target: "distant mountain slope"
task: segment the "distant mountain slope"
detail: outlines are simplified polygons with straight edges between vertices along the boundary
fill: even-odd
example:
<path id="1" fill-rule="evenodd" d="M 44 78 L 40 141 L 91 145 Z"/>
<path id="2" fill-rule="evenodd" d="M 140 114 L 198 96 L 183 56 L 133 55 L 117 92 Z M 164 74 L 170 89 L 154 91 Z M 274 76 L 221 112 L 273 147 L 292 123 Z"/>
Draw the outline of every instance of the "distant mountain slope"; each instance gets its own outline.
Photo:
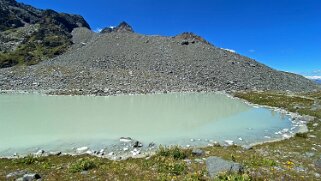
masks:
<path id="1" fill-rule="evenodd" d="M 90 28 L 88 24 L 81 16 L 58 13 L 52 10 L 40 10 L 24 4 L 18 3 L 14 0 L 0 0 L 0 68 L 9 67 L 18 64 L 25 64 L 30 65 L 35 64 L 43 60 L 62 54 L 71 44 L 71 31 L 77 27 L 83 27 Z"/>
<path id="2" fill-rule="evenodd" d="M 317 84 L 321 84 L 321 76 L 306 76 L 306 78 L 307 78 L 317 83 Z"/>
<path id="3" fill-rule="evenodd" d="M 205 91 L 228 90 L 252 90 L 307 91 L 312 91 L 318 88 L 316 84 L 302 76 L 275 70 L 247 57 L 215 47 L 202 38 L 192 33 L 184 33 L 174 37 L 154 36 L 147 36 L 135 33 L 127 23 L 123 23 L 116 27 L 97 34 L 86 28 L 77 28 L 72 32 L 74 44 L 67 52 L 51 60 L 45 61 L 33 66 L 11 69 L 0 69 L 0 89 L 35 90 L 51 90 L 56 94 L 92 94 L 105 95 L 121 93 L 142 93 L 176 91 Z"/>

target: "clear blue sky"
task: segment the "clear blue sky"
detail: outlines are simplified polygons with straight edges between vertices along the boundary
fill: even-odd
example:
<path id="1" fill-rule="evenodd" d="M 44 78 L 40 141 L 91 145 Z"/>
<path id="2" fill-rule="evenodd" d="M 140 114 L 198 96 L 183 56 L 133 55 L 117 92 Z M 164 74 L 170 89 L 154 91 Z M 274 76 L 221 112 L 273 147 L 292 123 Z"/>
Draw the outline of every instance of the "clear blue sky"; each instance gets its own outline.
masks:
<path id="1" fill-rule="evenodd" d="M 124 20 L 130 24 L 136 32 L 144 34 L 175 35 L 185 31 L 193 32 L 205 38 L 216 46 L 224 48 L 232 49 L 241 54 L 248 56 L 257 60 L 276 69 L 304 74 L 321 74 L 321 0 L 67 0 L 19 0 L 17 1 L 32 5 L 39 8 L 55 10 L 59 12 L 64 12 L 82 15 L 94 30 L 108 26 L 115 25 Z"/>

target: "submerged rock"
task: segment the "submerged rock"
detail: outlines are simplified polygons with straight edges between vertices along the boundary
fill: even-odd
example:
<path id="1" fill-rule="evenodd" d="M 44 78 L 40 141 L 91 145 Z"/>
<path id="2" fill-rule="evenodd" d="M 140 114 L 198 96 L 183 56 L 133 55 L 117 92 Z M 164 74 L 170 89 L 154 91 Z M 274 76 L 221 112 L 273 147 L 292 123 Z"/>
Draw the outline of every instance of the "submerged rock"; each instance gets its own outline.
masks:
<path id="1" fill-rule="evenodd" d="M 134 148 L 143 147 L 143 144 L 141 142 L 137 141 L 135 141 L 133 145 Z"/>
<path id="2" fill-rule="evenodd" d="M 132 141 L 132 138 L 128 137 L 121 137 L 120 140 L 120 142 L 124 142 L 127 143 Z"/>
<path id="3" fill-rule="evenodd" d="M 77 153 L 84 153 L 88 151 L 90 149 L 87 147 L 81 147 L 76 149 Z"/>

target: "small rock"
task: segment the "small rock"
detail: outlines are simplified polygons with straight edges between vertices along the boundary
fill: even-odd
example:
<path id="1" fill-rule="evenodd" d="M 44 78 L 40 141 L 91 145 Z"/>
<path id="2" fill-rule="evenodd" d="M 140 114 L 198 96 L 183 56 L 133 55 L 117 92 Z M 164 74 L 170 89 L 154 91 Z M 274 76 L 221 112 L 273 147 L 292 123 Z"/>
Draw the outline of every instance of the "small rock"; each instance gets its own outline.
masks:
<path id="1" fill-rule="evenodd" d="M 192 154 L 196 156 L 200 156 L 204 155 L 204 151 L 200 149 L 193 149 L 192 152 Z"/>
<path id="2" fill-rule="evenodd" d="M 23 181 L 29 181 L 41 179 L 41 176 L 39 174 L 35 173 L 33 174 L 25 174 L 23 177 Z"/>
<path id="3" fill-rule="evenodd" d="M 77 153 L 83 153 L 89 150 L 89 148 L 87 147 L 81 147 L 76 149 Z"/>
<path id="4" fill-rule="evenodd" d="M 246 150 L 252 150 L 254 148 L 250 145 L 243 145 L 242 148 Z"/>
<path id="5" fill-rule="evenodd" d="M 134 148 L 143 147 L 143 144 L 138 141 L 135 141 L 134 145 L 133 146 Z"/>
<path id="6" fill-rule="evenodd" d="M 105 154 L 105 150 L 103 149 L 102 149 L 97 153 L 100 155 L 104 155 Z"/>
<path id="7" fill-rule="evenodd" d="M 114 152 L 111 152 L 107 154 L 110 156 L 114 155 Z"/>
<path id="8" fill-rule="evenodd" d="M 244 140 L 240 137 L 239 136 L 238 140 L 242 141 Z"/>
<path id="9" fill-rule="evenodd" d="M 197 163 L 203 164 L 205 162 L 201 159 L 195 159 L 194 161 Z"/>
<path id="10" fill-rule="evenodd" d="M 36 156 L 40 156 L 44 154 L 46 152 L 44 150 L 40 150 L 35 153 Z"/>
<path id="11" fill-rule="evenodd" d="M 81 172 L 80 173 L 80 174 L 85 175 L 89 174 L 88 173 L 88 171 L 83 171 Z"/>
<path id="12" fill-rule="evenodd" d="M 11 179 L 13 177 L 17 177 L 22 176 L 28 173 L 26 172 L 28 171 L 21 170 L 23 171 L 17 171 L 7 174 L 6 177 L 7 179 Z"/>
<path id="13" fill-rule="evenodd" d="M 226 140 L 223 142 L 225 142 L 227 146 L 231 146 L 234 145 L 234 141 L 230 140 Z"/>
<path id="14" fill-rule="evenodd" d="M 123 150 L 124 151 L 128 151 L 130 149 L 128 147 L 124 147 Z"/>
<path id="15" fill-rule="evenodd" d="M 140 150 L 134 149 L 135 150 L 131 151 L 132 155 L 135 156 L 139 154 L 140 154 Z"/>
<path id="16" fill-rule="evenodd" d="M 314 164 L 319 174 L 320 172 L 321 174 L 321 159 L 319 159 L 315 161 Z"/>
<path id="17" fill-rule="evenodd" d="M 149 143 L 148 147 L 154 147 L 155 145 L 156 144 L 152 142 L 150 143 Z"/>
<path id="18" fill-rule="evenodd" d="M 49 155 L 52 156 L 59 156 L 63 153 L 59 151 L 60 152 L 50 152 Z"/>
<path id="19" fill-rule="evenodd" d="M 287 134 L 283 134 L 282 136 L 284 139 L 288 139 L 291 138 L 291 135 Z"/>
<path id="20" fill-rule="evenodd" d="M 124 142 L 127 143 L 132 141 L 133 140 L 129 137 L 121 137 L 120 140 L 120 142 Z"/>
<path id="21" fill-rule="evenodd" d="M 311 152 L 307 152 L 304 154 L 308 157 L 312 157 L 316 154 L 312 152 Z"/>

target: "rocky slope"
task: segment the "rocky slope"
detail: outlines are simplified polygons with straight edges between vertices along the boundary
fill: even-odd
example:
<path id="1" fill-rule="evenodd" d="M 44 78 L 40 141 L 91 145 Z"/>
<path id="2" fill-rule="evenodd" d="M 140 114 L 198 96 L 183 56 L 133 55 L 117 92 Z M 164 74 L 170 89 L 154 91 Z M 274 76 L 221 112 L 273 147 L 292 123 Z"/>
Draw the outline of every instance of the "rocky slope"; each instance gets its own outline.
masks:
<path id="1" fill-rule="evenodd" d="M 45 59 L 51 58 L 61 54 L 72 44 L 71 39 L 71 31 L 77 27 L 85 27 L 90 28 L 88 24 L 81 16 L 58 13 L 52 10 L 40 10 L 24 4 L 18 3 L 14 0 L 0 0 L 0 68 L 10 67 L 19 64 L 25 64 L 30 65 L 35 64 Z"/>
<path id="2" fill-rule="evenodd" d="M 274 90 L 299 92 L 304 91 L 312 91 L 318 88 L 315 83 L 301 76 L 272 69 L 252 59 L 215 47 L 202 38 L 192 33 L 184 33 L 174 37 L 152 36 L 147 36 L 134 33 L 132 28 L 128 24 L 123 22 L 119 26 L 97 34 L 85 28 L 77 28 L 72 32 L 74 45 L 65 54 L 33 66 L 0 69 L 0 90 L 52 90 L 54 94 L 86 94 L 107 95 L 121 93 L 142 93 L 176 91 L 253 90 Z"/>

